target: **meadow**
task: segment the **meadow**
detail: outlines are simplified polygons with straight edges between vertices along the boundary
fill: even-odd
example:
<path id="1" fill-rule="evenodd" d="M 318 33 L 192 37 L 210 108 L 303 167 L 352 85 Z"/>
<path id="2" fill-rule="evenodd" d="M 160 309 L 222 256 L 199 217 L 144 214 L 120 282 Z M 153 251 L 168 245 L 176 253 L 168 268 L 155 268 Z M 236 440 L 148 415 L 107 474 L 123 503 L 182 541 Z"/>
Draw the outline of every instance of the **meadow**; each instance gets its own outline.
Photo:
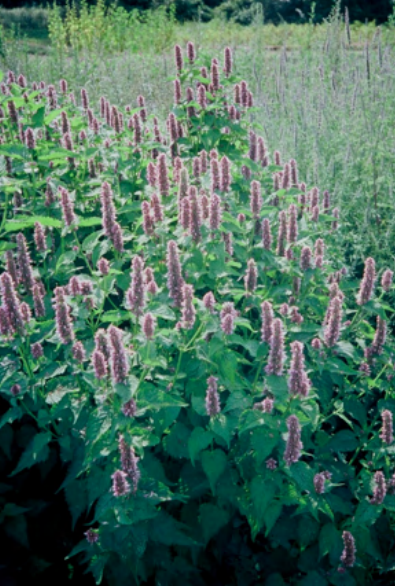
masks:
<path id="1" fill-rule="evenodd" d="M 394 577 L 395 523 L 393 273 L 393 27 L 347 26 L 336 11 L 326 25 L 264 27 L 259 19 L 249 28 L 217 22 L 179 25 L 163 10 L 140 17 L 115 10 L 105 17 L 100 4 L 90 13 L 37 13 L 44 30 L 33 39 L 3 20 L 0 108 L 0 505 L 0 532 L 6 546 L 0 554 L 0 577 L 18 585 L 35 575 L 41 582 L 154 585 L 305 586 L 386 586 Z"/>

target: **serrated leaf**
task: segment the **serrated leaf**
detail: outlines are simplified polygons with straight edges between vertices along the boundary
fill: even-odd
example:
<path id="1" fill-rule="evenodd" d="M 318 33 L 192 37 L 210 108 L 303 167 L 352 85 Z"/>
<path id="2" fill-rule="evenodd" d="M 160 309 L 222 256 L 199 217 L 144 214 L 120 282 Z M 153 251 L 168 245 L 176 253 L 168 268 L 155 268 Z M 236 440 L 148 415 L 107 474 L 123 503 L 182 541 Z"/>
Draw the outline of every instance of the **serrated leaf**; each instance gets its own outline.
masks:
<path id="1" fill-rule="evenodd" d="M 264 460 L 269 457 L 273 450 L 276 446 L 279 440 L 279 434 L 272 430 L 266 427 L 261 427 L 254 430 L 251 436 L 251 444 L 253 448 L 254 452 L 254 456 L 258 464 L 261 465 Z"/>
<path id="2" fill-rule="evenodd" d="M 12 231 L 19 230 L 18 226 L 21 225 L 25 228 L 33 227 L 36 222 L 41 224 L 43 226 L 59 228 L 59 230 L 62 226 L 62 222 L 54 218 L 45 216 L 18 216 L 18 219 L 16 221 L 8 220 L 4 228 L 8 232 Z"/>
<path id="3" fill-rule="evenodd" d="M 264 515 L 264 524 L 266 528 L 265 533 L 265 537 L 267 537 L 274 526 L 276 522 L 280 516 L 282 511 L 282 504 L 278 502 L 273 502 L 270 506 L 266 508 Z"/>
<path id="4" fill-rule="evenodd" d="M 79 218 L 78 222 L 78 226 L 81 227 L 90 227 L 103 224 L 102 223 L 102 219 L 98 217 L 90 217 L 86 218 Z"/>
<path id="5" fill-rule="evenodd" d="M 48 443 L 52 440 L 52 436 L 50 432 L 43 432 L 35 435 L 22 455 L 16 468 L 11 474 L 12 476 L 27 468 L 29 468 L 35 464 L 45 460 L 48 457 L 49 451 Z"/>
<path id="6" fill-rule="evenodd" d="M 215 493 L 215 486 L 217 481 L 226 468 L 227 460 L 226 454 L 221 450 L 218 449 L 213 451 L 204 451 L 201 455 L 201 460 L 203 469 L 207 476 L 208 477 L 212 492 Z"/>
<path id="7" fill-rule="evenodd" d="M 209 446 L 213 439 L 213 435 L 209 432 L 200 427 L 194 428 L 188 441 L 188 447 L 190 458 L 193 465 L 198 454 Z"/>
<path id="8" fill-rule="evenodd" d="M 226 525 L 229 520 L 229 513 L 226 511 L 212 504 L 208 503 L 206 504 L 202 504 L 199 509 L 200 515 L 200 523 L 202 527 L 203 536 L 206 544 L 210 541 L 210 539 L 216 535 L 220 529 Z"/>
<path id="9" fill-rule="evenodd" d="M 87 493 L 85 481 L 77 479 L 65 486 L 64 490 L 66 499 L 70 513 L 72 517 L 72 526 L 74 530 L 74 528 L 77 521 L 87 508 L 88 506 L 87 497 Z"/>
<path id="10" fill-rule="evenodd" d="M 330 450 L 343 452 L 347 452 L 354 451 L 359 445 L 359 441 L 351 430 L 341 430 L 332 436 L 332 437 L 329 441 L 325 446 L 325 450 Z"/>
<path id="11" fill-rule="evenodd" d="M 176 422 L 171 429 L 170 433 L 166 437 L 163 442 L 166 450 L 172 457 L 177 458 L 186 458 L 189 456 L 188 443 L 191 432 L 186 426 L 179 422 Z"/>
<path id="12" fill-rule="evenodd" d="M 326 523 L 321 529 L 319 539 L 319 550 L 321 558 L 330 552 L 333 548 L 338 546 L 340 540 L 341 545 L 341 539 L 340 535 L 338 531 L 333 523 Z"/>
<path id="13" fill-rule="evenodd" d="M 289 474 L 295 481 L 302 490 L 307 491 L 312 491 L 314 487 L 313 483 L 314 475 L 314 471 L 309 467 L 307 463 L 299 461 L 292 464 L 289 469 Z"/>
<path id="14" fill-rule="evenodd" d="M 218 416 L 210 420 L 210 427 L 212 431 L 224 440 L 229 447 L 231 439 L 237 424 L 237 418 L 225 415 L 221 413 Z"/>
<path id="15" fill-rule="evenodd" d="M 251 481 L 250 488 L 250 492 L 253 508 L 254 519 L 257 522 L 258 530 L 262 528 L 264 521 L 266 508 L 271 505 L 272 501 L 277 490 L 276 484 L 272 481 L 258 476 Z"/>

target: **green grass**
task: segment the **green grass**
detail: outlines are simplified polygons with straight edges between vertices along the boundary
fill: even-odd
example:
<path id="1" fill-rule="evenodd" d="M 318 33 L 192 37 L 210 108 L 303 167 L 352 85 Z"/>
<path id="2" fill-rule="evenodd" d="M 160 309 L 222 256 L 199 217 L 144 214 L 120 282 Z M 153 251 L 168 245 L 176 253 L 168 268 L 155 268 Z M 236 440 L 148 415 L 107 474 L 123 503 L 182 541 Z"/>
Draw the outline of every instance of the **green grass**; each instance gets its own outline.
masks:
<path id="1" fill-rule="evenodd" d="M 6 54 L 2 66 L 25 74 L 29 80 L 55 82 L 62 77 L 67 79 L 71 88 L 78 96 L 81 87 L 87 87 L 92 103 L 97 104 L 101 95 L 105 95 L 113 104 L 135 104 L 137 95 L 144 94 L 150 111 L 164 115 L 172 105 L 173 43 L 178 42 L 184 46 L 187 40 L 194 40 L 200 54 L 218 54 L 228 43 L 234 51 L 236 74 L 245 78 L 254 93 L 256 109 L 251 122 L 261 128 L 270 149 L 272 144 L 281 149 L 283 159 L 295 158 L 298 162 L 301 180 L 316 184 L 321 190 L 328 189 L 341 210 L 343 219 L 343 238 L 350 265 L 358 268 L 363 257 L 373 254 L 380 263 L 394 267 L 395 222 L 392 211 L 395 203 L 394 191 L 395 99 L 395 32 L 393 28 L 355 25 L 351 28 L 351 46 L 348 42 L 343 22 L 337 16 L 325 25 L 240 26 L 213 21 L 207 24 L 195 23 L 177 25 L 152 14 L 148 22 L 128 30 L 129 45 L 126 50 L 118 51 L 97 39 L 90 48 L 66 48 L 31 38 L 14 36 L 5 44 Z M 119 30 L 114 27 L 114 38 Z"/>

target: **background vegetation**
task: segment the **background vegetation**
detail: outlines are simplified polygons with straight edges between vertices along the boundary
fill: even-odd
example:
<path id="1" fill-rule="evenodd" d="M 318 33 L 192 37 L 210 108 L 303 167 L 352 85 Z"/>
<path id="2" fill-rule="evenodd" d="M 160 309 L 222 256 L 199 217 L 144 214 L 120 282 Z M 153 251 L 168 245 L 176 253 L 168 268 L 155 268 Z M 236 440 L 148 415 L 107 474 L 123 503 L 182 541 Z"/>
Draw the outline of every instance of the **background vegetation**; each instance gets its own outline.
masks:
<path id="1" fill-rule="evenodd" d="M 176 42 L 184 46 L 189 39 L 195 42 L 200 62 L 209 66 L 212 56 L 221 57 L 225 45 L 232 47 L 234 79 L 245 79 L 254 96 L 254 106 L 248 114 L 248 124 L 262 135 L 272 158 L 274 149 L 279 149 L 283 162 L 293 158 L 297 160 L 300 181 L 306 181 L 309 187 L 316 185 L 320 191 L 329 190 L 333 207 L 339 207 L 341 220 L 336 234 L 327 234 L 325 221 L 322 225 L 309 224 L 308 231 L 304 226 L 301 233 L 313 243 L 316 236 L 326 234 L 330 247 L 327 270 L 345 265 L 348 276 L 343 286 L 346 296 L 345 309 L 350 320 L 356 311 L 355 298 L 358 280 L 362 275 L 366 257 L 374 257 L 379 275 L 385 268 L 395 269 L 395 221 L 393 214 L 395 203 L 394 187 L 395 119 L 395 83 L 393 73 L 395 66 L 395 21 L 390 3 L 348 3 L 350 27 L 347 20 L 343 3 L 330 11 L 330 5 L 317 2 L 314 13 L 311 3 L 225 3 L 208 5 L 178 2 L 171 6 L 139 5 L 150 10 L 131 10 L 127 4 L 106 6 L 100 2 L 91 4 L 81 3 L 77 8 L 63 6 L 44 8 L 23 6 L 12 10 L 0 9 L 1 32 L 0 37 L 0 68 L 5 72 L 10 69 L 18 76 L 21 72 L 27 77 L 30 93 L 32 81 L 54 84 L 58 90 L 60 79 L 67 79 L 68 89 L 78 98 L 76 107 L 67 102 L 61 103 L 72 121 L 72 128 L 81 174 L 77 177 L 68 171 L 67 154 L 60 148 L 56 162 L 59 184 L 64 185 L 72 192 L 76 188 L 78 213 L 89 223 L 79 228 L 79 235 L 88 240 L 96 227 L 89 227 L 91 198 L 86 209 L 84 197 L 94 188 L 98 194 L 100 185 L 98 180 L 91 182 L 82 172 L 88 158 L 99 150 L 107 167 L 100 179 L 113 179 L 115 174 L 110 165 L 119 160 L 125 181 L 123 187 L 126 193 L 117 194 L 117 209 L 121 210 L 127 204 L 122 199 L 130 188 L 129 180 L 136 181 L 139 174 L 143 177 L 138 186 L 145 185 L 144 167 L 147 161 L 136 161 L 125 144 L 119 149 L 113 130 L 105 125 L 99 140 L 89 137 L 93 143 L 86 149 L 78 134 L 86 125 L 86 118 L 81 110 L 80 93 L 82 88 L 87 88 L 92 109 L 98 116 L 100 96 L 104 96 L 122 112 L 127 120 L 126 107 L 137 108 L 136 96 L 144 94 L 151 127 L 153 114 L 157 115 L 161 131 L 166 135 L 166 119 L 173 106 L 173 88 L 174 66 L 173 46 Z M 308 351 L 308 364 L 319 397 L 309 398 L 309 409 L 321 409 L 324 402 L 326 411 L 320 417 L 327 418 L 332 407 L 337 412 L 328 425 L 322 419 L 323 431 L 328 435 L 352 430 L 353 438 L 347 437 L 350 446 L 358 444 L 355 470 L 358 480 L 352 479 L 345 489 L 330 486 L 336 495 L 340 494 L 343 502 L 345 493 L 350 500 L 348 504 L 336 512 L 336 532 L 329 517 L 324 522 L 309 518 L 305 531 L 305 517 L 301 516 L 295 533 L 288 541 L 289 527 L 281 522 L 275 532 L 274 543 L 279 540 L 287 553 L 303 550 L 303 555 L 291 561 L 300 567 L 294 577 L 304 586 L 312 583 L 322 585 L 328 578 L 314 574 L 307 579 L 305 574 L 312 571 L 311 559 L 316 566 L 317 552 L 314 547 L 318 541 L 324 565 L 334 584 L 354 584 L 354 575 L 358 583 L 363 580 L 386 584 L 394 566 L 393 558 L 386 548 L 393 548 L 387 537 L 393 530 L 394 497 L 388 496 L 384 508 L 371 506 L 367 500 L 373 489 L 371 461 L 378 467 L 384 466 L 388 479 L 392 471 L 392 446 L 385 452 L 378 439 L 379 424 L 377 408 L 387 407 L 395 413 L 391 374 L 387 375 L 393 368 L 393 343 L 390 338 L 384 355 L 379 358 L 372 377 L 363 378 L 358 372 L 363 348 L 373 338 L 376 314 L 386 315 L 389 334 L 393 332 L 393 291 L 382 297 L 379 288 L 374 302 L 359 313 L 363 318 L 350 333 L 345 333 L 345 345 L 340 350 L 340 357 L 333 356 L 329 359 L 346 363 L 346 373 L 335 375 L 336 388 L 340 384 L 343 394 L 333 396 L 333 403 L 325 404 L 327 389 L 333 382 L 321 389 L 322 378 L 317 369 L 321 360 Z M 70 488 L 66 499 L 64 490 L 58 491 L 65 478 L 69 465 L 68 454 L 64 447 L 69 440 L 64 439 L 62 450 L 57 435 L 50 439 L 42 425 L 57 425 L 57 400 L 63 401 L 61 394 L 54 397 L 54 403 L 47 403 L 45 397 L 27 397 L 27 405 L 33 415 L 18 410 L 18 399 L 11 399 L 13 414 L 20 416 L 13 421 L 8 409 L 10 402 L 9 381 L 2 374 L 1 399 L 1 439 L 0 464 L 5 483 L 0 485 L 1 530 L 8 547 L 0 553 L 0 579 L 15 584 L 24 583 L 23 579 L 39 576 L 41 584 L 57 582 L 67 584 L 71 579 L 89 581 L 88 577 L 81 577 L 80 557 L 64 560 L 75 544 L 79 543 L 85 530 L 93 520 L 94 509 L 84 501 L 86 509 L 78 511 L 79 489 Z M 240 574 L 244 586 L 247 574 L 252 583 L 256 572 L 254 564 L 262 561 L 262 550 L 268 543 L 262 536 L 253 544 L 244 512 L 237 512 L 235 528 L 225 524 L 201 558 L 204 567 L 208 568 L 206 580 L 222 580 L 227 567 L 231 567 L 229 580 Z M 32 204 L 31 169 L 32 160 L 39 160 L 41 183 L 37 188 L 37 206 L 44 195 L 45 183 L 44 178 L 53 173 L 46 167 L 49 159 L 45 159 L 48 143 L 41 137 L 37 153 L 33 155 L 21 146 L 16 127 L 7 128 L 2 153 L 7 155 L 7 148 L 12 145 L 9 156 L 15 158 L 16 175 L 11 181 L 5 177 L 5 159 L 0 155 L 2 207 L 5 193 L 9 202 L 14 191 L 14 184 L 26 190 L 23 212 L 16 208 L 14 219 L 32 217 L 37 211 L 36 203 Z M 59 223 L 63 221 L 60 206 L 57 202 L 55 213 L 50 213 L 41 206 L 39 210 L 41 221 L 45 216 L 48 223 L 53 217 L 55 224 L 48 226 L 51 246 L 59 246 L 50 263 L 56 265 L 59 255 L 71 253 L 64 275 L 54 266 L 51 275 L 43 267 L 43 257 L 33 252 L 36 275 L 48 275 L 47 307 L 50 312 L 50 300 L 55 284 L 65 284 L 67 278 L 75 272 L 81 274 L 85 256 L 84 251 L 76 261 L 71 233 L 61 234 Z M 347 526 L 349 516 L 356 502 L 361 506 L 354 526 L 357 534 L 360 527 L 373 527 L 360 532 L 357 543 L 360 568 L 345 576 L 336 573 L 341 547 L 340 529 Z M 312 282 L 316 290 L 302 303 L 307 323 L 305 331 L 301 335 L 305 341 L 312 335 L 309 327 L 317 329 L 323 318 L 327 303 L 327 293 L 324 282 L 315 276 Z M 33 98 L 23 118 L 23 125 L 51 133 L 51 140 L 57 141 L 60 137 L 46 99 L 43 95 L 37 102 Z M 65 383 L 69 384 L 77 371 L 71 353 L 59 347 L 56 354 L 48 351 L 45 359 L 66 368 Z M 10 477 L 19 459 L 27 449 L 28 458 L 36 458 L 34 439 L 37 435 L 49 441 L 39 446 L 43 461 Z M 146 247 L 140 221 L 140 202 L 135 200 L 133 209 L 127 209 L 120 217 L 125 229 L 135 226 L 138 236 Z M 169 453 L 166 447 L 158 449 L 159 459 L 170 460 L 171 466 L 190 457 L 183 451 L 180 456 L 172 443 Z M 247 135 L 243 134 L 237 153 L 220 149 L 221 155 L 227 152 L 237 167 L 247 154 Z M 104 567 L 95 558 L 98 549 L 88 549 L 85 542 L 80 547 L 93 564 L 98 576 Z M 140 240 L 136 248 L 128 243 L 121 271 L 128 274 L 131 255 L 141 245 Z M 344 482 L 342 466 L 350 459 L 347 444 L 340 441 L 340 448 L 347 447 L 340 457 L 344 463 L 335 472 L 339 481 Z M 237 192 L 244 193 L 245 210 L 248 219 L 247 184 L 238 173 Z M 32 225 L 21 224 L 18 229 L 23 231 L 28 239 L 30 248 L 34 250 Z M 228 278 L 235 279 L 234 286 L 242 297 L 243 282 L 237 282 L 240 277 L 240 266 Z M 3 251 L 9 246 L 16 247 L 13 231 L 3 235 Z M 10 343 L 2 337 L 0 346 L 3 357 L 15 352 Z M 164 405 L 163 412 L 154 414 L 156 429 L 163 430 L 159 421 L 163 415 L 165 425 L 169 407 Z M 108 494 L 110 470 L 105 469 L 101 478 L 103 493 Z M 158 471 L 157 463 L 147 456 L 142 468 L 145 475 L 150 464 L 155 476 Z M 182 260 L 195 279 L 197 273 L 193 262 L 186 253 Z M 304 440 L 309 444 L 312 426 L 309 416 L 305 421 Z M 110 442 L 112 466 L 118 462 L 118 455 L 113 437 Z M 199 424 L 208 432 L 212 431 L 201 413 L 193 413 L 193 418 L 199 417 Z M 24 108 L 24 101 L 15 85 L 12 93 L 20 108 Z M 122 282 L 109 297 L 116 301 L 126 285 Z M 270 584 L 275 586 L 283 583 L 275 568 Z M 185 151 L 188 147 L 180 141 L 192 177 L 191 158 Z M 190 377 L 189 367 L 183 363 L 181 370 L 182 377 Z M 114 259 L 109 251 L 108 257 L 117 273 L 119 259 Z M 266 195 L 270 194 L 271 184 L 267 174 L 264 185 Z M 177 116 L 185 122 L 185 103 L 177 112 Z M 237 248 L 237 259 L 244 270 L 245 258 Z M 234 237 L 241 242 L 239 227 L 233 222 Z M 294 200 L 295 194 L 291 192 L 281 204 L 287 205 Z M 284 418 L 280 408 L 275 421 L 284 426 Z M 274 295 L 277 312 L 282 294 L 281 290 Z M 49 367 L 48 384 L 51 390 L 55 380 Z M 205 498 L 213 499 L 205 477 Z M 216 434 L 216 449 L 227 450 Z M 109 317 L 105 328 L 113 318 L 111 301 L 108 301 Z M 48 332 L 54 327 L 53 312 L 48 320 Z M 240 339 L 249 331 L 241 326 L 237 333 Z M 139 421 L 140 431 L 146 429 L 147 420 L 143 418 Z M 2 357 L 0 366 L 2 373 L 6 371 L 8 364 Z M 177 391 L 184 401 L 183 378 Z M 288 341 L 300 335 L 300 330 L 292 330 Z M 158 260 L 158 272 L 163 272 L 164 257 Z M 127 130 L 122 140 L 133 140 L 132 133 Z M 285 277 L 277 269 L 271 276 L 280 279 Z M 185 424 L 191 432 L 190 423 L 182 419 L 176 430 Z M 3 110 L 7 112 L 7 99 L 1 95 Z M 369 438 L 372 458 L 368 457 L 366 438 Z M 299 478 L 295 485 L 299 491 L 305 478 Z M 89 354 L 92 340 L 83 339 Z M 181 248 L 190 246 L 180 234 Z M 60 408 L 72 409 L 65 398 Z M 64 438 L 69 437 L 71 428 L 64 427 Z M 68 508 L 76 510 L 73 524 Z M 314 445 L 315 454 L 321 458 L 321 449 Z M 260 322 L 256 318 L 253 327 L 258 332 Z M 248 349 L 243 349 L 241 361 L 246 359 Z M 233 468 L 233 452 L 229 457 L 229 467 Z M 233 512 L 234 503 L 229 500 L 226 505 Z M 212 506 L 218 506 L 216 499 L 207 501 Z M 366 17 L 378 20 L 362 24 Z M 111 147 L 103 146 L 107 137 L 111 142 Z M 255 471 L 253 459 L 251 471 L 262 473 L 261 467 Z M 278 392 L 285 400 L 284 386 Z M 175 217 L 169 206 L 168 219 Z M 114 419 L 116 427 L 125 421 Z M 196 79 L 196 69 L 188 79 Z M 15 581 L 15 570 L 22 582 Z M 224 475 L 223 484 L 228 484 L 228 477 Z M 14 499 L 9 499 L 10 485 Z M 50 424 L 47 413 L 53 413 Z M 170 437 L 177 439 L 177 430 Z M 121 532 L 117 534 L 122 543 L 123 537 Z M 68 252 L 60 246 L 61 239 Z M 329 363 L 329 371 L 333 370 L 333 363 Z M 248 470 L 243 468 L 242 474 L 249 474 Z M 147 149 L 152 146 L 149 136 Z M 236 565 L 229 566 L 228 558 Z M 84 367 L 89 371 L 90 366 L 87 362 Z M 14 214 L 10 203 L 9 214 Z M 104 435 L 104 442 L 108 442 L 108 436 Z M 198 463 L 199 475 L 203 471 Z M 164 239 L 169 236 L 164 229 Z M 166 474 L 172 468 L 166 466 Z M 5 269 L 3 254 L 1 262 Z M 290 21 L 284 24 L 283 17 Z M 353 498 L 356 489 L 357 501 Z M 20 287 L 19 293 L 26 295 Z M 169 435 L 167 427 L 163 433 Z M 353 395 L 357 391 L 363 395 Z M 93 434 L 96 428 L 92 423 Z M 26 296 L 27 303 L 32 300 Z M 11 567 L 13 576 L 8 572 Z M 375 13 L 369 12 L 374 7 Z"/>

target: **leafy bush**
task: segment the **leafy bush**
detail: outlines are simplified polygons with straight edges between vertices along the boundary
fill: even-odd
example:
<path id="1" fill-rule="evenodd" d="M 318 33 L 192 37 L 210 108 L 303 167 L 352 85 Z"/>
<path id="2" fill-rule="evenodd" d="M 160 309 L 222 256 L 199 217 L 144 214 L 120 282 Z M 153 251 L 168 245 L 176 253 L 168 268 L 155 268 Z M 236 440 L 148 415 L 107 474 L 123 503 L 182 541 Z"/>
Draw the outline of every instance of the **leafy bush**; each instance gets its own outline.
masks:
<path id="1" fill-rule="evenodd" d="M 90 51 L 105 51 L 110 53 L 128 50 L 141 52 L 149 45 L 157 51 L 163 51 L 173 43 L 176 7 L 173 3 L 169 8 L 161 6 L 154 10 L 143 12 L 137 10 L 127 11 L 122 7 L 116 4 L 106 5 L 104 0 L 98 0 L 96 4 L 91 6 L 83 0 L 78 8 L 75 4 L 67 6 L 65 10 L 55 4 L 51 8 L 49 12 L 49 35 L 53 44 L 59 50 L 67 52 L 70 47 L 75 51 L 80 51 L 84 49 Z"/>
<path id="2" fill-rule="evenodd" d="M 99 115 L 91 106 L 85 89 L 78 106 L 63 79 L 58 86 L 26 88 L 26 79 L 8 73 L 1 100 L 1 259 L 0 358 L 1 394 L 10 404 L 0 423 L 6 430 L 23 417 L 36 422 L 31 437 L 12 474 L 16 476 L 33 466 L 45 466 L 56 445 L 66 471 L 62 486 L 74 524 L 82 516 L 89 520 L 84 537 L 70 554 L 86 564 L 99 584 L 104 575 L 109 583 L 214 584 L 219 580 L 231 584 L 386 584 L 393 565 L 394 482 L 392 417 L 395 409 L 393 382 L 393 339 L 385 334 L 393 300 L 392 271 L 377 275 L 373 258 L 366 259 L 363 281 L 349 276 L 337 238 L 339 212 L 331 206 L 329 194 L 299 182 L 296 161 L 282 162 L 280 152 L 270 153 L 250 125 L 254 101 L 246 83 L 232 75 L 230 50 L 226 51 L 224 72 L 216 60 L 197 59 L 190 43 L 187 61 L 176 47 L 175 104 L 164 129 L 146 109 L 143 96 L 122 111 L 101 98 Z M 13 455 L 12 433 L 5 432 L 1 448 Z"/>
<path id="3" fill-rule="evenodd" d="M 7 30 L 16 30 L 25 35 L 28 31 L 31 36 L 42 36 L 46 33 L 48 26 L 48 9 L 41 7 L 26 7 L 7 9 L 0 7 L 0 24 Z"/>

